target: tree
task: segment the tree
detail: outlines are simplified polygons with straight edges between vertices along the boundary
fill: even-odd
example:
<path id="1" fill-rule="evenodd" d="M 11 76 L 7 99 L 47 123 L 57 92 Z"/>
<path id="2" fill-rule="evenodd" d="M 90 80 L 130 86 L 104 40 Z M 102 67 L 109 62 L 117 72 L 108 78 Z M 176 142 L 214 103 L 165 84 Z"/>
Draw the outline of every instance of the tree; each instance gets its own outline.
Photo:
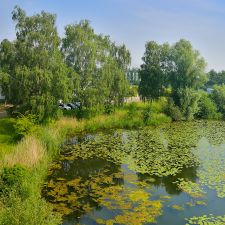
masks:
<path id="1" fill-rule="evenodd" d="M 124 45 L 118 46 L 110 40 L 108 36 L 99 35 L 95 34 L 93 29 L 87 20 L 83 20 L 79 23 L 66 26 L 65 31 L 65 37 L 62 41 L 62 51 L 65 57 L 65 61 L 69 67 L 71 67 L 79 76 L 80 84 L 80 88 L 76 95 L 77 100 L 81 101 L 83 107 L 91 107 L 102 106 L 107 102 L 114 101 L 115 104 L 119 104 L 125 95 L 125 90 L 128 83 L 125 77 L 126 71 L 130 62 L 130 54 Z"/>
<path id="2" fill-rule="evenodd" d="M 70 79 L 76 80 L 76 74 L 68 68 L 64 62 L 59 48 L 60 44 L 60 41 L 55 24 L 56 17 L 55 15 L 44 12 L 29 17 L 21 8 L 15 7 L 12 13 L 12 17 L 16 25 L 16 38 L 15 42 L 10 44 L 5 41 L 1 43 L 0 56 L 2 67 L 9 74 L 7 88 L 3 89 L 8 101 L 16 106 L 21 113 L 28 113 L 37 115 L 40 122 L 51 116 L 56 116 L 58 109 L 57 102 L 60 98 L 66 101 L 72 96 L 73 84 Z"/>
<path id="3" fill-rule="evenodd" d="M 3 91 L 4 95 L 9 96 L 10 94 L 10 90 L 8 87 L 10 75 L 9 73 L 11 72 L 14 66 L 15 62 L 15 47 L 14 43 L 9 41 L 6 39 L 4 39 L 0 44 L 0 85 Z"/>
<path id="4" fill-rule="evenodd" d="M 196 115 L 198 118 L 205 119 L 219 119 L 221 116 L 221 114 L 217 112 L 217 107 L 213 100 L 212 100 L 206 92 L 202 91 L 198 105 L 199 109 Z"/>
<path id="5" fill-rule="evenodd" d="M 186 120 L 190 120 L 194 119 L 194 116 L 198 111 L 199 110 L 198 103 L 200 97 L 198 93 L 193 89 L 192 88 L 184 87 L 186 88 L 181 88 L 177 90 L 177 96 L 179 100 L 179 107 L 183 115 Z"/>
<path id="6" fill-rule="evenodd" d="M 217 72 L 215 70 L 211 70 L 207 75 L 208 75 L 208 81 L 206 85 L 208 87 L 212 87 L 214 85 L 220 85 L 225 84 L 225 71 Z"/>
<path id="7" fill-rule="evenodd" d="M 167 78 L 169 70 L 169 52 L 170 48 L 168 44 L 166 44 L 160 45 L 153 41 L 151 41 L 146 44 L 146 49 L 144 55 L 142 59 L 144 63 L 141 66 L 141 68 L 139 74 L 141 80 L 139 86 L 139 92 L 140 96 L 144 99 L 150 100 L 151 99 L 156 99 L 163 95 L 164 86 L 166 85 Z"/>
<path id="8" fill-rule="evenodd" d="M 173 99 L 176 105 L 180 106 L 181 105 L 178 92 L 182 89 L 190 88 L 196 90 L 204 84 L 207 80 L 206 76 L 205 71 L 206 64 L 204 59 L 202 58 L 197 50 L 194 50 L 190 42 L 183 39 L 182 39 L 174 45 L 171 49 L 171 60 L 172 66 L 170 76 L 170 83 L 172 87 L 172 93 Z"/>
<path id="9" fill-rule="evenodd" d="M 225 85 L 220 85 L 222 86 L 216 85 L 214 86 L 213 87 L 213 91 L 211 95 L 211 96 L 213 100 L 216 104 L 219 112 L 222 113 L 222 114 L 225 119 Z"/>

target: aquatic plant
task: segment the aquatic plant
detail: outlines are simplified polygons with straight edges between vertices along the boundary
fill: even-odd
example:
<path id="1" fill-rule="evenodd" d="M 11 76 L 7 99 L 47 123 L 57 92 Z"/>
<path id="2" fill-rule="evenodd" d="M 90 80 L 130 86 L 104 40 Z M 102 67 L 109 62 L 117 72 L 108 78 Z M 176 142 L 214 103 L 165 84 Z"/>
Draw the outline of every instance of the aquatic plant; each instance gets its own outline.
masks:
<path id="1" fill-rule="evenodd" d="M 224 173 L 225 169 L 225 155 L 224 146 L 219 146 L 211 148 L 209 144 L 209 142 L 208 144 L 204 138 L 196 150 L 196 154 L 197 156 L 201 161 L 201 165 L 198 171 L 199 181 L 201 184 L 206 186 L 211 189 L 216 190 L 217 194 L 217 196 L 221 198 L 225 198 L 225 177 Z"/>
<path id="2" fill-rule="evenodd" d="M 200 198 L 202 197 L 207 193 L 201 188 L 199 183 L 195 183 L 188 180 L 182 179 L 184 178 L 180 178 L 175 182 L 173 182 L 177 184 L 178 188 L 189 195 L 194 198 Z"/>
<path id="3" fill-rule="evenodd" d="M 185 219 L 189 222 L 185 225 L 195 225 L 193 224 L 202 225 L 224 225 L 225 223 L 225 216 L 215 216 L 212 214 L 208 214 L 210 215 L 205 215 L 197 217 L 195 216 L 191 218 L 187 219 Z"/>

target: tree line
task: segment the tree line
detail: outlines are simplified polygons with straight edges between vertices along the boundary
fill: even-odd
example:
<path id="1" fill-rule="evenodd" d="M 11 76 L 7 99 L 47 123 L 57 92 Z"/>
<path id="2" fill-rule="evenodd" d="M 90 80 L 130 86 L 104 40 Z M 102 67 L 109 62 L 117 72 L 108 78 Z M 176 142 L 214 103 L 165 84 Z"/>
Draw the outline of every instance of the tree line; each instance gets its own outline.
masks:
<path id="1" fill-rule="evenodd" d="M 117 45 L 107 36 L 96 34 L 90 24 L 88 20 L 83 20 L 78 23 L 65 26 L 65 37 L 61 39 L 58 34 L 56 26 L 56 16 L 43 11 L 39 14 L 31 16 L 27 16 L 24 10 L 16 6 L 12 13 L 12 18 L 16 25 L 16 40 L 12 41 L 7 40 L 3 40 L 0 45 L 0 73 L 2 89 L 7 101 L 15 106 L 16 110 L 22 113 L 37 114 L 40 121 L 50 117 L 57 116 L 58 110 L 57 102 L 61 99 L 65 102 L 72 101 L 79 101 L 83 107 L 100 107 L 112 101 L 115 105 L 121 104 L 128 88 L 128 82 L 126 78 L 126 73 L 131 61 L 131 56 L 125 45 Z"/>
<path id="2" fill-rule="evenodd" d="M 33 114 L 38 116 L 38 120 L 42 121 L 50 117 L 57 117 L 59 112 L 57 103 L 60 99 L 65 102 L 74 101 L 80 102 L 82 108 L 104 108 L 112 104 L 118 106 L 122 104 L 125 97 L 136 93 L 136 88 L 131 88 L 128 80 L 138 86 L 138 92 L 143 101 L 151 101 L 164 96 L 168 97 L 168 106 L 164 111 L 175 120 L 179 118 L 191 119 L 197 116 L 203 118 L 217 118 L 225 114 L 225 88 L 223 84 L 225 80 L 225 71 L 217 72 L 213 70 L 206 74 L 206 62 L 199 52 L 195 50 L 189 41 L 182 39 L 173 45 L 166 43 L 162 44 L 152 41 L 146 43 L 143 63 L 138 69 L 130 69 L 131 55 L 125 45 L 118 45 L 107 36 L 100 34 L 96 34 L 89 21 L 83 20 L 78 23 L 67 25 L 65 29 L 65 36 L 60 39 L 56 25 L 56 15 L 45 12 L 29 16 L 17 5 L 12 12 L 12 18 L 15 23 L 16 37 L 15 41 L 3 40 L 0 45 L 0 84 L 7 101 L 14 105 L 14 109 L 24 114 Z M 209 96 L 203 90 L 210 86 L 213 91 Z"/>
<path id="3" fill-rule="evenodd" d="M 202 118 L 207 119 L 217 119 L 225 116 L 225 88 L 224 84 L 225 80 L 225 71 L 217 72 L 213 70 L 206 74 L 206 62 L 197 50 L 195 50 L 189 41 L 182 39 L 172 46 L 167 43 L 159 44 L 154 41 L 146 42 L 144 57 L 142 58 L 143 62 L 139 71 L 140 78 L 139 93 L 143 100 L 153 100 L 163 96 L 168 96 L 168 106 L 166 109 L 166 113 L 176 120 L 183 118 L 184 119 Z M 210 86 L 212 93 L 207 93 L 206 91 Z"/>

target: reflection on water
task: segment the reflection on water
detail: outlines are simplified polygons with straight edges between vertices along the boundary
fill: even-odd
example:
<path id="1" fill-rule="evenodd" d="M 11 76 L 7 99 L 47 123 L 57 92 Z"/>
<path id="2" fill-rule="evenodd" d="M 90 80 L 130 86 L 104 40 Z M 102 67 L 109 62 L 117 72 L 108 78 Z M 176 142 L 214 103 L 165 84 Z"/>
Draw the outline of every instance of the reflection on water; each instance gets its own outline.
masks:
<path id="1" fill-rule="evenodd" d="M 177 184 L 174 182 L 176 182 L 178 178 L 184 178 L 189 180 L 193 182 L 196 182 L 197 178 L 197 174 L 196 167 L 192 167 L 190 168 L 185 168 L 178 174 L 174 176 L 159 177 L 155 176 L 151 176 L 152 179 L 153 177 L 153 182 L 152 180 L 151 184 L 158 188 L 161 187 L 165 188 L 166 192 L 171 195 L 179 195 L 182 191 L 177 188 Z M 147 174 L 145 174 L 137 173 L 138 179 L 141 181 L 143 181 L 149 178 L 150 176 Z"/>
<path id="2" fill-rule="evenodd" d="M 225 190 L 225 145 L 220 145 L 225 139 L 225 126 L 217 127 L 213 135 L 219 140 L 217 146 L 212 146 L 209 142 L 212 129 L 211 124 L 207 129 L 206 125 L 203 135 L 199 131 L 203 129 L 199 123 L 185 129 L 183 123 L 181 127 L 176 125 L 158 130 L 124 131 L 117 131 L 113 133 L 90 135 L 80 139 L 76 138 L 66 144 L 65 148 L 59 160 L 52 165 L 47 182 L 43 190 L 43 195 L 53 205 L 54 209 L 64 215 L 64 225 L 80 224 L 151 224 L 168 225 L 201 224 L 201 220 L 206 224 L 225 224 L 225 218 L 217 215 L 224 215 L 224 208 L 225 200 L 223 194 Z M 200 217 L 211 213 L 215 216 Z M 194 219 L 188 219 L 194 216 L 200 216 Z M 213 144 L 217 144 L 214 137 Z"/>

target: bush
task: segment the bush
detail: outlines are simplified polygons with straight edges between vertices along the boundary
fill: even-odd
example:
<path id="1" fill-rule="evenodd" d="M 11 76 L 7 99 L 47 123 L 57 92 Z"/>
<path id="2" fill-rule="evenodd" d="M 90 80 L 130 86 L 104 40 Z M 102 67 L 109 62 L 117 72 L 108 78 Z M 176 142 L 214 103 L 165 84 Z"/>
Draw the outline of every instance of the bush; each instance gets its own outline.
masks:
<path id="1" fill-rule="evenodd" d="M 29 134 L 37 132 L 38 128 L 37 122 L 37 118 L 33 115 L 30 114 L 26 115 L 20 115 L 20 116 L 16 121 L 16 122 L 14 126 L 17 137 L 21 139 L 22 138 L 26 135 Z"/>
<path id="2" fill-rule="evenodd" d="M 161 113 L 163 112 L 165 107 L 166 107 L 167 103 L 167 98 L 163 97 L 161 97 L 157 100 L 155 100 L 150 103 L 152 111 L 152 112 L 157 113 Z"/>
<path id="3" fill-rule="evenodd" d="M 128 110 L 127 115 L 128 113 L 128 118 L 131 119 L 135 116 L 137 112 L 137 108 L 136 103 L 130 103 L 128 106 Z"/>
<path id="4" fill-rule="evenodd" d="M 208 97 L 206 93 L 203 93 L 198 103 L 199 110 L 197 114 L 196 115 L 197 118 L 206 119 L 220 119 L 222 114 L 218 113 L 216 104 Z"/>
<path id="5" fill-rule="evenodd" d="M 19 194 L 22 194 L 23 190 L 24 191 L 22 187 L 24 177 L 26 177 L 28 172 L 26 168 L 19 165 L 16 165 L 12 167 L 7 167 L 2 170 L 0 178 L 0 193 L 4 195 L 5 195 L 9 192 L 14 189 L 17 190 Z"/>
<path id="6" fill-rule="evenodd" d="M 222 114 L 225 119 L 225 85 L 221 85 L 221 86 L 216 85 L 212 88 L 214 89 L 211 95 L 211 96 L 213 100 L 217 106 L 219 112 L 222 113 Z"/>
<path id="7" fill-rule="evenodd" d="M 61 224 L 61 219 L 59 214 L 57 213 L 53 213 L 52 207 L 42 199 L 40 197 L 36 197 L 32 196 L 28 198 L 25 200 L 21 199 L 15 192 L 11 192 L 9 197 L 5 203 L 4 207 L 0 208 L 0 224 L 5 225 L 40 225 L 52 225 Z"/>
<path id="8" fill-rule="evenodd" d="M 105 104 L 104 109 L 104 113 L 110 115 L 108 114 L 112 114 L 114 111 L 114 106 L 110 103 L 109 102 Z"/>
<path id="9" fill-rule="evenodd" d="M 168 116 L 174 121 L 181 121 L 183 118 L 183 116 L 178 106 L 175 106 L 174 102 L 172 101 L 174 100 L 169 100 L 167 105 L 164 109 L 164 113 Z"/>

